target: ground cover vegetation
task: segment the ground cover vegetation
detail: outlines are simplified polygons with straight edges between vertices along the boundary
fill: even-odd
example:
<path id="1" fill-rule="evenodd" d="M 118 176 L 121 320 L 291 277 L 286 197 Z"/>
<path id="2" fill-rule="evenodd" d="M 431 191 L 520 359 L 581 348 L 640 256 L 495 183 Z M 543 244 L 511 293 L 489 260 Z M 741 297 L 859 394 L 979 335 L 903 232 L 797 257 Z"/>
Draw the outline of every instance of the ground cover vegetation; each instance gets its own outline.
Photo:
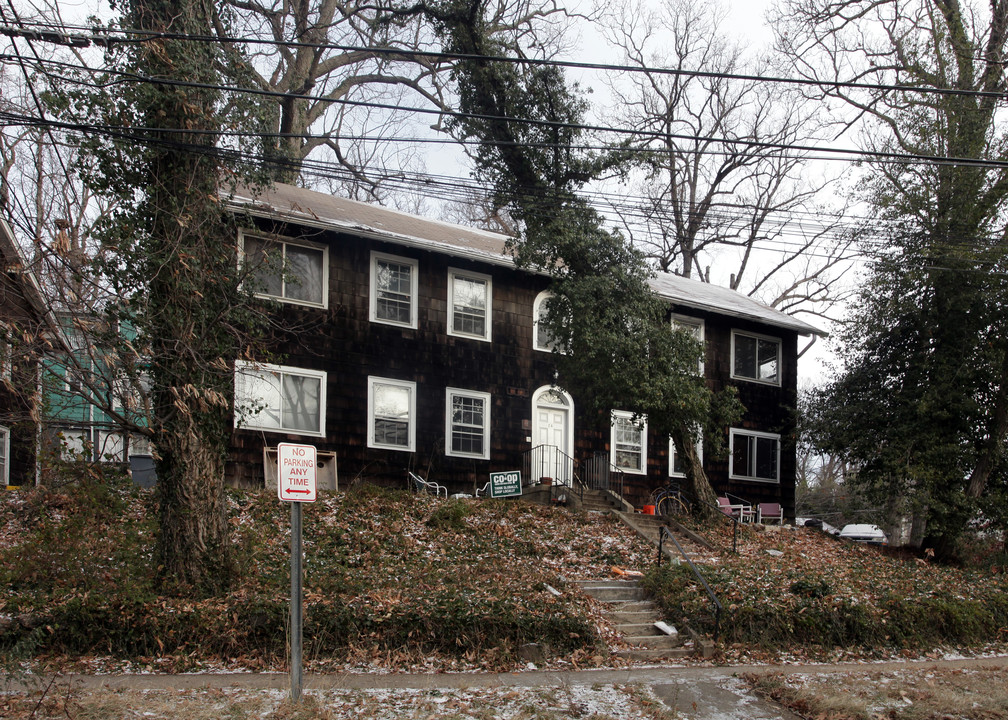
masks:
<path id="1" fill-rule="evenodd" d="M 366 487 L 329 496 L 305 508 L 305 659 L 310 667 L 325 668 L 329 662 L 411 667 L 515 667 L 521 645 L 535 642 L 575 664 L 597 664 L 608 657 L 606 632 L 599 632 L 598 608 L 570 584 L 568 579 L 604 575 L 612 565 L 640 568 L 653 556 L 633 533 L 613 519 L 511 502 L 445 501 Z M 0 556 L 0 648 L 6 657 L 103 657 L 166 671 L 217 663 L 233 663 L 243 667 L 284 669 L 289 593 L 289 506 L 278 501 L 273 492 L 227 492 L 235 576 L 229 591 L 198 600 L 160 593 L 150 538 L 157 532 L 153 495 L 133 489 L 127 482 L 93 478 L 66 486 L 4 494 L 0 518 L 4 548 Z"/>
<path id="2" fill-rule="evenodd" d="M 883 656 L 902 651 L 915 652 L 940 646 L 981 647 L 1008 639 L 1008 562 L 1002 544 L 972 546 L 970 567 L 954 567 L 927 561 L 906 553 L 840 540 L 812 529 L 777 527 L 755 531 L 744 527 L 738 536 L 738 553 L 724 552 L 717 563 L 703 567 L 704 578 L 725 607 L 720 622 L 721 637 L 731 655 L 775 649 L 798 650 L 805 656 L 831 660 L 852 652 Z M 687 566 L 665 566 L 649 569 L 643 583 L 673 620 L 686 616 L 699 629 L 713 634 L 715 612 Z M 731 529 L 725 525 L 707 532 L 723 547 L 731 548 Z"/>
<path id="3" fill-rule="evenodd" d="M 305 508 L 305 657 L 311 669 L 512 669 L 526 666 L 520 648 L 529 642 L 548 646 L 549 660 L 574 668 L 610 663 L 609 650 L 622 646 L 597 604 L 576 589 L 573 579 L 605 577 L 614 567 L 646 571 L 645 582 L 675 624 L 685 616 L 701 632 L 713 631 L 706 596 L 682 567 L 654 569 L 655 551 L 615 518 L 517 502 L 464 500 L 448 501 L 364 486 L 331 495 Z M 0 506 L 0 651 L 7 662 L 36 657 L 58 666 L 167 671 L 213 667 L 281 670 L 285 667 L 289 584 L 289 509 L 266 490 L 227 492 L 236 579 L 228 591 L 199 600 L 164 594 L 159 588 L 150 539 L 156 531 L 155 498 L 125 482 L 97 474 L 62 486 L 51 479 L 47 487 L 4 494 Z M 807 529 L 742 530 L 736 555 L 727 528 L 709 535 L 724 550 L 702 570 L 725 607 L 721 630 L 726 659 L 746 659 L 744 653 L 792 652 L 834 659 L 837 652 L 890 654 L 895 650 L 925 650 L 936 646 L 979 647 L 1008 639 L 1008 580 L 1004 553 L 976 557 L 973 569 L 952 568 L 886 554 L 878 549 L 844 543 Z"/>

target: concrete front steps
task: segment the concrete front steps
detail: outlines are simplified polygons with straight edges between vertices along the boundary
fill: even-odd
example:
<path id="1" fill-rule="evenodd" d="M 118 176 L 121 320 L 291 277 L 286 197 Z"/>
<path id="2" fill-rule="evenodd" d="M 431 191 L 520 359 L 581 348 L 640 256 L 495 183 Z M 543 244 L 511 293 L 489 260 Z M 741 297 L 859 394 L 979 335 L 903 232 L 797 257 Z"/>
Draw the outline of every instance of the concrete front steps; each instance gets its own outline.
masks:
<path id="1" fill-rule="evenodd" d="M 613 495 L 605 491 L 594 489 L 585 490 L 581 505 L 581 510 L 607 513 L 621 511 L 624 509 L 623 504 Z"/>
<path id="2" fill-rule="evenodd" d="M 637 532 L 644 539 L 656 547 L 659 547 L 659 533 L 663 525 L 667 525 L 677 541 L 692 561 L 696 564 L 716 563 L 720 556 L 720 552 L 701 537 L 682 528 L 673 522 L 667 522 L 663 517 L 638 513 L 616 512 L 622 521 Z M 663 545 L 664 554 L 673 562 L 682 562 L 682 556 L 672 542 L 665 538 Z"/>
<path id="3" fill-rule="evenodd" d="M 663 621 L 654 603 L 646 598 L 636 579 L 605 579 L 576 581 L 586 594 L 606 604 L 608 610 L 607 614 L 615 629 L 622 634 L 625 642 L 632 646 L 628 649 L 617 651 L 615 655 L 629 659 L 651 661 L 684 657 L 692 654 L 692 649 L 683 646 L 678 632 L 669 624 L 672 634 L 664 632 L 654 624 Z"/>

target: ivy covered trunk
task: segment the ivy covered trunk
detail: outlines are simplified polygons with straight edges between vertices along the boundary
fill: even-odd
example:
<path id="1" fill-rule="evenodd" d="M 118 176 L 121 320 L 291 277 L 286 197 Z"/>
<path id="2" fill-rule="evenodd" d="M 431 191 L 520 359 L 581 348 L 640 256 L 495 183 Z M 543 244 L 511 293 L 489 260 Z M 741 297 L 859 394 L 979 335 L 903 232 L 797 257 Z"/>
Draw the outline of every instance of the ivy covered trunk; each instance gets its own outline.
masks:
<path id="1" fill-rule="evenodd" d="M 672 437 L 683 463 L 685 478 L 685 492 L 695 500 L 693 513 L 700 518 L 705 519 L 711 518 L 717 510 L 718 503 L 716 494 L 703 468 L 702 459 L 697 451 L 695 439 L 690 436 L 685 427 L 680 424 L 675 423 L 671 433 Z"/>
<path id="2" fill-rule="evenodd" d="M 227 228 L 218 199 L 220 166 L 217 152 L 221 75 L 215 43 L 174 38 L 212 35 L 214 4 L 198 0 L 131 0 L 127 14 L 129 26 L 169 36 L 145 41 L 137 51 L 136 63 L 144 75 L 162 79 L 163 83 L 147 83 L 137 92 L 145 127 L 154 129 L 146 157 L 149 173 L 142 213 L 148 225 L 138 244 L 139 268 L 148 284 L 136 316 L 149 356 L 152 425 L 158 481 L 159 523 L 157 558 L 166 586 L 190 593 L 215 592 L 227 584 L 228 527 L 223 492 L 224 464 L 231 432 L 232 374 L 237 339 L 230 320 L 237 282 L 236 235 Z"/>

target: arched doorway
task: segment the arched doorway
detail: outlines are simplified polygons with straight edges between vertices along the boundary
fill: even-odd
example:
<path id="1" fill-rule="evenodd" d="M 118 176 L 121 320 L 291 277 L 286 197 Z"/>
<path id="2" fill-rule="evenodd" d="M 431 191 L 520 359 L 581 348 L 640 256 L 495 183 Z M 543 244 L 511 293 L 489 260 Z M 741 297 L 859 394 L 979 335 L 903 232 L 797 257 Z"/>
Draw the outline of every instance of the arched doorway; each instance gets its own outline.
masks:
<path id="1" fill-rule="evenodd" d="M 574 430 L 574 402 L 569 394 L 557 388 L 543 385 L 532 394 L 532 406 L 534 463 L 540 475 L 550 477 L 560 483 L 570 485 L 574 474 L 573 462 Z"/>

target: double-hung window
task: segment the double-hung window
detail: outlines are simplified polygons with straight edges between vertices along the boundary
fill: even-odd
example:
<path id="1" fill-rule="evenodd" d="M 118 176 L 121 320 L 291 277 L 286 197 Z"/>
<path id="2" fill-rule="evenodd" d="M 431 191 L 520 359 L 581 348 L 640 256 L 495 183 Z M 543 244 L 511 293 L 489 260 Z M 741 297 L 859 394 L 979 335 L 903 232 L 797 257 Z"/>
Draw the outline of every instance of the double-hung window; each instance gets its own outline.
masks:
<path id="1" fill-rule="evenodd" d="M 325 412 L 326 372 L 265 364 L 254 364 L 238 360 L 235 372 L 235 427 L 268 431 L 289 432 L 304 435 L 325 436 Z"/>
<path id="2" fill-rule="evenodd" d="M 415 448 L 416 418 L 416 384 L 412 382 L 373 377 L 369 377 L 368 408 L 368 446 L 373 448 L 399 450 L 412 452 Z"/>
<path id="3" fill-rule="evenodd" d="M 732 331 L 732 377 L 747 380 L 775 385 L 781 385 L 781 339 L 736 331 Z"/>
<path id="4" fill-rule="evenodd" d="M 669 476 L 674 477 L 685 477 L 685 465 L 683 456 L 678 450 L 673 439 L 669 437 Z M 697 455 L 701 462 L 703 457 L 703 444 L 702 437 L 699 437 L 696 444 L 696 449 Z"/>
<path id="5" fill-rule="evenodd" d="M 370 319 L 375 322 L 404 326 L 413 328 L 417 328 L 417 287 L 418 265 L 416 260 L 372 252 L 371 259 L 370 305 Z"/>
<path id="6" fill-rule="evenodd" d="M 692 336 L 703 347 L 704 345 L 704 322 L 702 319 L 679 315 L 672 315 L 672 323 L 674 328 L 685 332 Z M 698 363 L 698 374 L 703 375 L 704 371 L 704 358 L 702 350 Z"/>
<path id="7" fill-rule="evenodd" d="M 328 306 L 328 248 L 286 239 L 243 234 L 243 249 L 245 262 L 250 274 L 250 282 L 256 295 L 278 301 L 324 308 Z"/>
<path id="8" fill-rule="evenodd" d="M 752 481 L 778 483 L 780 479 L 780 435 L 776 434 L 731 428 L 730 435 L 729 477 L 733 479 Z"/>
<path id="9" fill-rule="evenodd" d="M 449 269 L 448 276 L 448 334 L 453 335 L 474 338 L 487 341 L 491 340 L 492 296 L 492 284 L 490 276 Z"/>
<path id="10" fill-rule="evenodd" d="M 489 459 L 490 398 L 490 394 L 450 388 L 446 392 L 446 455 L 453 456 Z"/>
<path id="11" fill-rule="evenodd" d="M 636 474 L 646 474 L 647 446 L 647 417 L 639 416 L 635 419 L 634 414 L 622 411 L 613 411 L 612 416 L 611 441 L 611 464 L 627 473 Z"/>

